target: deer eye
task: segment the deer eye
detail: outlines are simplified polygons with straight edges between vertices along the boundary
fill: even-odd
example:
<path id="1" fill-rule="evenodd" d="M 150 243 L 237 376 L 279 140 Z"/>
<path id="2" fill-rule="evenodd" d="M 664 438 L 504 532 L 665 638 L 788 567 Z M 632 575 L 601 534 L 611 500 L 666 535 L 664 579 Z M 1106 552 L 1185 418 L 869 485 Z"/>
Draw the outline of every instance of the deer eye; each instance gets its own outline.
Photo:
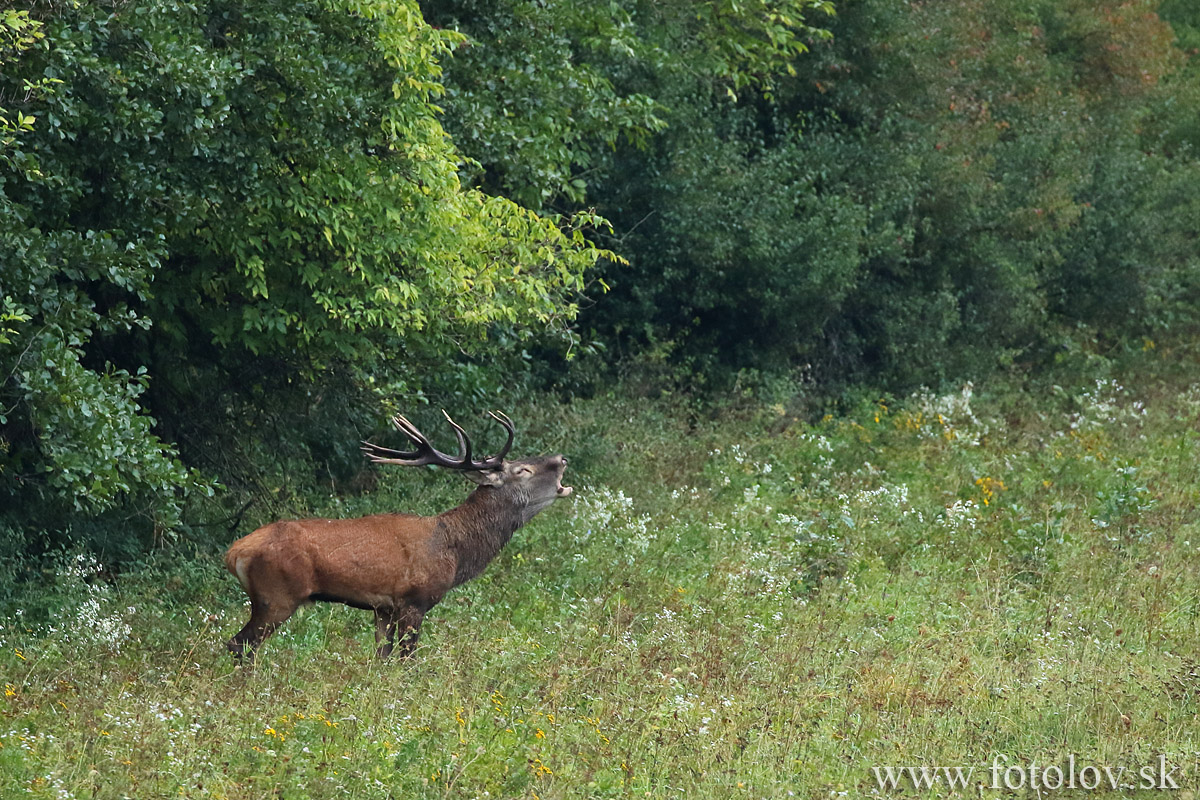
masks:
<path id="1" fill-rule="evenodd" d="M 514 472 L 514 474 L 519 475 L 528 475 L 533 473 L 532 468 L 527 466 L 518 466 Z"/>

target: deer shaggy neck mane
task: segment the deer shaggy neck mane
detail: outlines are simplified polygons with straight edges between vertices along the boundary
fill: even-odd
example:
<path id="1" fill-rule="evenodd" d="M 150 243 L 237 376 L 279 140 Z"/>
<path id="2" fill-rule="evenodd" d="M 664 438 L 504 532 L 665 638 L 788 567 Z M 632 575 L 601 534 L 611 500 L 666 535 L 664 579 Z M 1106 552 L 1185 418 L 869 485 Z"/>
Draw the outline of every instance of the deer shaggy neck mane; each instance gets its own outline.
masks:
<path id="1" fill-rule="evenodd" d="M 500 501 L 496 494 L 499 490 L 489 487 L 479 487 L 459 506 L 437 516 L 436 533 L 444 538 L 444 547 L 456 556 L 455 587 L 480 575 L 527 519 L 520 506 Z"/>

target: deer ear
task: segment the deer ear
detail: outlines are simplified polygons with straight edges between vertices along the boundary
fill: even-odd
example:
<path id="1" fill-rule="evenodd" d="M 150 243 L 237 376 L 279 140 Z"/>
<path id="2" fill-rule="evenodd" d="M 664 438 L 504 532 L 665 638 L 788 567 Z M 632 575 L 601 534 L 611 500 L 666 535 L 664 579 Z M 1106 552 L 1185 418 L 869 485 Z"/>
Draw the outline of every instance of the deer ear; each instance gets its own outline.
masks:
<path id="1" fill-rule="evenodd" d="M 475 470 L 468 471 L 461 473 L 470 480 L 482 486 L 487 486 L 498 487 L 503 483 L 504 473 L 503 469 L 481 471 Z"/>

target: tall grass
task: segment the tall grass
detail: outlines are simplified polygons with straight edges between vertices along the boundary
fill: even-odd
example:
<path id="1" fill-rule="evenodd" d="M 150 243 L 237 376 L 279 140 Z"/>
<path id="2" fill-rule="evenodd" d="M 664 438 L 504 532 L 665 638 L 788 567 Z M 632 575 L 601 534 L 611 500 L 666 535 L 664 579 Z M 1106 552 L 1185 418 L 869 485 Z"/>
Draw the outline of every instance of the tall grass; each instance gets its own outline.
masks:
<path id="1" fill-rule="evenodd" d="M 244 622 L 244 598 L 216 556 L 164 559 L 111 581 L 87 558 L 69 557 L 45 580 L 59 610 L 39 621 L 15 608 L 0 623 L 0 796 L 44 798 L 366 798 L 851 797 L 883 793 L 873 768 L 910 765 L 974 767 L 968 788 L 904 788 L 903 796 L 993 796 L 991 764 L 1092 764 L 1137 771 L 1165 756 L 1182 788 L 1195 790 L 1200 732 L 1200 532 L 1196 519 L 1200 384 L 1143 377 L 1133 384 L 1109 379 L 979 398 L 970 389 L 861 404 L 845 414 L 808 425 L 779 407 L 732 410 L 715 417 L 676 414 L 670 404 L 612 398 L 526 408 L 525 450 L 560 449 L 573 457 L 568 480 L 577 491 L 522 530 L 481 579 L 454 592 L 430 614 L 415 658 L 375 662 L 369 614 L 338 606 L 311 606 L 265 645 L 255 670 L 234 668 L 222 644 Z M 467 493 L 454 476 L 395 470 L 369 497 L 311 499 L 313 514 L 349 515 L 401 507 L 430 513 Z"/>

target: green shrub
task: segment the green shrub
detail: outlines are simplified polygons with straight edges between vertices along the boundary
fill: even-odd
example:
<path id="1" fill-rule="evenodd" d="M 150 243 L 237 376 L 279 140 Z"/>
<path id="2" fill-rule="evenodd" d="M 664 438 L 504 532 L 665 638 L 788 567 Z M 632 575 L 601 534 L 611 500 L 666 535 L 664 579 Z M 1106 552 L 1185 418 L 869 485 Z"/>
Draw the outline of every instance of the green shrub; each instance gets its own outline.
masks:
<path id="1" fill-rule="evenodd" d="M 180 525 L 187 493 L 209 493 L 213 477 L 245 483 L 244 463 L 263 444 L 291 448 L 296 437 L 271 435 L 285 426 L 318 443 L 331 409 L 353 408 L 333 439 L 351 441 L 376 427 L 381 398 L 418 394 L 457 353 L 485 351 L 492 326 L 505 326 L 516 338 L 566 337 L 583 274 L 602 254 L 579 231 L 591 218 L 546 218 L 459 184 L 459 156 L 438 121 L 440 62 L 463 37 L 425 25 L 415 4 L 341 0 L 302 3 L 148 0 L 130 3 L 68 3 L 3 17 L 0 80 L 0 184 L 0 492 L 8 519 L 46 531 L 62 530 L 80 517 L 110 514 L 127 522 L 129 540 L 147 542 Z"/>

